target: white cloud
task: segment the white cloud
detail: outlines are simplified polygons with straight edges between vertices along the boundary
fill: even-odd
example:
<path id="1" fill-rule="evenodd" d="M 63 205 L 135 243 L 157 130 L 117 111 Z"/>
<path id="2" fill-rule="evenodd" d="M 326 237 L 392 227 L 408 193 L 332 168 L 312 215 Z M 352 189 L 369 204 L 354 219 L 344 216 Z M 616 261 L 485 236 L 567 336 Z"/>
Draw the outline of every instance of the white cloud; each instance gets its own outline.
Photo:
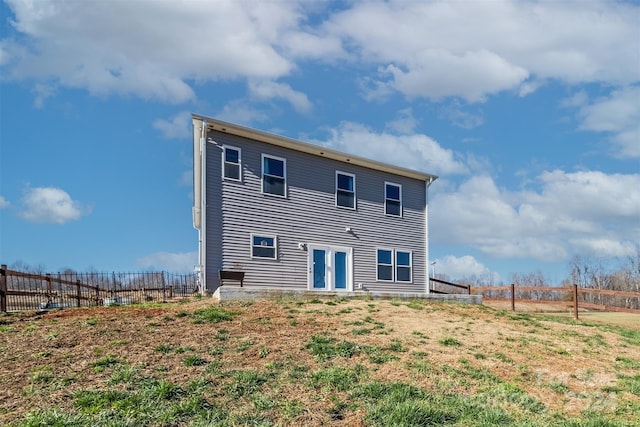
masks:
<path id="1" fill-rule="evenodd" d="M 330 35 L 317 36 L 307 33 L 292 31 L 290 37 L 283 40 L 284 47 L 292 57 L 306 59 L 331 58 L 334 60 L 347 57 L 347 53 L 343 50 L 341 40 L 337 37 Z"/>
<path id="2" fill-rule="evenodd" d="M 250 106 L 247 102 L 237 99 L 239 100 L 233 100 L 226 104 L 221 111 L 216 114 L 216 118 L 230 122 L 249 126 L 256 122 L 263 122 L 269 119 L 269 115 L 265 112 Z"/>
<path id="3" fill-rule="evenodd" d="M 543 192 L 539 195 L 528 195 L 528 199 L 535 204 L 546 207 L 552 211 L 565 212 L 574 217 L 580 217 L 593 222 L 614 221 L 622 221 L 640 227 L 637 221 L 640 217 L 640 174 L 627 175 L 621 174 L 614 174 L 608 175 L 599 171 L 585 171 L 569 173 L 559 170 L 545 172 L 538 177 L 543 186 Z"/>
<path id="4" fill-rule="evenodd" d="M 472 129 L 482 125 L 484 123 L 484 119 L 481 113 L 474 113 L 464 110 L 460 102 L 454 101 L 450 105 L 444 106 L 439 110 L 439 116 L 445 118 L 458 127 L 465 129 Z"/>
<path id="5" fill-rule="evenodd" d="M 460 161 L 456 159 L 454 153 L 450 150 L 442 148 L 436 141 L 423 134 L 399 135 L 388 133 L 374 133 L 363 125 L 355 123 L 343 122 L 338 128 L 330 130 L 330 138 L 324 141 L 316 141 L 316 143 L 344 152 L 407 168 L 434 174 L 463 174 L 468 172 L 466 166 Z"/>
<path id="6" fill-rule="evenodd" d="M 618 156 L 626 158 L 640 158 L 640 86 L 633 86 L 612 91 L 608 97 L 598 99 L 590 104 L 584 105 L 587 101 L 582 98 L 583 104 L 578 112 L 583 121 L 579 127 L 583 130 L 609 133 L 613 135 L 611 140 L 616 148 Z"/>
<path id="7" fill-rule="evenodd" d="M 522 96 L 532 92 L 546 79 L 557 79 L 571 84 L 589 82 L 606 82 L 619 85 L 638 81 L 640 74 L 637 64 L 637 53 L 640 49 L 640 39 L 637 26 L 640 9 L 635 4 L 598 0 L 581 2 L 578 8 L 571 2 L 525 2 L 513 0 L 499 0 L 488 2 L 450 1 L 408 2 L 399 0 L 381 1 L 355 2 L 352 7 L 337 13 L 324 25 L 328 33 L 340 36 L 359 61 L 386 65 L 387 75 L 379 75 L 379 80 L 410 97 L 422 96 L 434 99 L 450 96 L 459 96 L 471 102 L 482 101 L 489 95 L 505 90 L 515 90 Z"/>
<path id="8" fill-rule="evenodd" d="M 431 267 L 435 269 L 436 276 L 443 275 L 452 280 L 458 280 L 474 278 L 479 280 L 488 284 L 499 282 L 500 278 L 498 274 L 493 272 L 477 260 L 472 256 L 467 255 L 459 257 L 449 255 L 435 260 L 435 265 Z"/>
<path id="9" fill-rule="evenodd" d="M 595 237 L 591 238 L 586 238 L 572 239 L 571 244 L 581 253 L 604 255 L 607 257 L 619 257 L 619 258 L 632 256 L 637 250 L 637 245 L 630 241 L 621 241 L 614 236 L 610 238 L 599 238 Z"/>
<path id="10" fill-rule="evenodd" d="M 10 204 L 11 203 L 2 196 L 0 196 L 0 209 L 8 207 Z"/>
<path id="11" fill-rule="evenodd" d="M 241 2 L 233 0 L 221 0 L 213 2 L 27 2 L 8 0 L 8 4 L 16 17 L 10 21 L 20 38 L 2 39 L 3 76 L 10 79 L 31 79 L 55 82 L 61 86 L 86 89 L 93 94 L 133 94 L 145 99 L 154 99 L 171 103 L 179 103 L 196 98 L 189 81 L 207 81 L 239 77 L 276 78 L 288 74 L 295 65 L 280 53 L 278 47 L 282 37 L 296 30 L 303 16 L 295 2 Z"/>
<path id="12" fill-rule="evenodd" d="M 366 76 L 360 77 L 356 80 L 362 97 L 369 102 L 373 101 L 382 103 L 384 102 L 395 93 L 394 87 L 388 83 Z"/>
<path id="13" fill-rule="evenodd" d="M 157 252 L 138 259 L 136 260 L 136 264 L 142 267 L 178 272 L 192 272 L 197 262 L 197 252 L 176 253 L 164 252 Z"/>
<path id="14" fill-rule="evenodd" d="M 538 80 L 531 80 L 524 82 L 520 87 L 517 94 L 521 97 L 525 97 L 530 94 L 535 92 L 536 91 L 545 84 L 543 83 L 545 82 Z"/>
<path id="15" fill-rule="evenodd" d="M 34 86 L 32 91 L 35 95 L 35 100 L 34 98 L 33 106 L 38 109 L 43 108 L 46 100 L 56 94 L 56 87 L 51 85 L 39 83 Z"/>
<path id="16" fill-rule="evenodd" d="M 194 83 L 240 78 L 271 81 L 285 78 L 300 65 L 315 60 L 338 66 L 346 61 L 372 65 L 378 72 L 358 78 L 374 91 L 365 96 L 371 100 L 397 90 L 411 97 L 439 98 L 457 96 L 474 103 L 506 89 L 525 96 L 548 80 L 559 80 L 571 84 L 590 82 L 627 85 L 638 81 L 637 53 L 640 49 L 638 29 L 639 6 L 631 3 L 594 0 L 581 2 L 579 8 L 572 2 L 525 2 L 514 0 L 497 0 L 489 2 L 448 1 L 408 2 L 402 0 L 351 2 L 339 9 L 320 2 L 269 2 L 222 0 L 209 2 L 30 2 L 6 0 L 15 17 L 8 19 L 17 35 L 0 40 L 0 60 L 5 78 L 46 82 L 49 87 L 83 88 L 96 95 L 129 94 L 176 104 L 195 99 Z M 287 89 L 281 96 L 303 111 L 308 106 L 303 94 Z M 42 102 L 48 94 L 37 94 L 36 105 Z"/>
<path id="17" fill-rule="evenodd" d="M 588 95 L 585 90 L 581 90 L 562 100 L 560 104 L 561 106 L 569 108 L 574 107 L 574 108 L 581 107 L 585 106 L 588 102 Z"/>
<path id="18" fill-rule="evenodd" d="M 303 113 L 307 113 L 311 111 L 312 105 L 305 94 L 294 90 L 287 84 L 270 81 L 253 81 L 249 83 L 249 90 L 254 98 L 260 100 L 267 100 L 279 98 L 286 100 L 293 106 L 296 111 Z"/>
<path id="19" fill-rule="evenodd" d="M 414 117 L 411 109 L 407 108 L 402 110 L 398 112 L 398 117 L 391 121 L 386 123 L 385 127 L 390 130 L 397 133 L 402 134 L 410 134 L 414 132 L 418 124 L 418 120 Z"/>
<path id="20" fill-rule="evenodd" d="M 70 221 L 79 219 L 85 212 L 79 203 L 71 199 L 70 195 L 61 189 L 53 187 L 39 187 L 28 189 L 22 200 L 22 210 L 20 215 L 23 219 L 33 222 L 63 224 Z"/>
<path id="21" fill-rule="evenodd" d="M 389 65 L 386 71 L 393 75 L 393 86 L 401 92 L 411 96 L 421 96 L 429 98 L 438 99 L 450 96 L 456 96 L 464 98 L 470 102 L 483 102 L 488 94 L 518 87 L 528 76 L 527 70 L 519 66 L 512 64 L 494 53 L 483 49 L 475 52 L 466 52 L 460 55 L 439 49 L 433 49 L 423 53 L 414 63 L 407 64 L 406 70 L 394 65 Z"/>
<path id="22" fill-rule="evenodd" d="M 162 119 L 154 120 L 153 127 L 161 132 L 166 139 L 183 139 L 191 137 L 192 126 L 191 115 L 188 111 L 184 111 L 175 115 L 168 120 Z"/>
<path id="23" fill-rule="evenodd" d="M 538 192 L 526 190 L 511 192 L 498 188 L 489 176 L 475 176 L 462 184 L 456 191 L 435 194 L 430 203 L 430 221 L 434 243 L 459 244 L 469 245 L 489 255 L 500 258 L 533 258 L 546 261 L 557 261 L 581 254 L 596 256 L 600 258 L 634 255 L 634 243 L 640 240 L 640 175 L 606 174 L 596 171 L 587 171 L 571 173 L 558 170 L 542 173 L 535 181 L 541 187 Z"/>

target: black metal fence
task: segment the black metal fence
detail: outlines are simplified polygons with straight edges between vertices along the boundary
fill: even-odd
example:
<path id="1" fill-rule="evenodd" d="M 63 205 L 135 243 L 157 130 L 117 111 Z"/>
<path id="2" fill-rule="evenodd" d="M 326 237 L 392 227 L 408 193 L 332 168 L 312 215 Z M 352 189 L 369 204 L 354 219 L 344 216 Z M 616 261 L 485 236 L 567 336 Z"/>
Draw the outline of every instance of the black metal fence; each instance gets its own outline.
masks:
<path id="1" fill-rule="evenodd" d="M 0 269 L 0 311 L 6 312 L 11 311 L 36 310 L 56 308 L 119 305 L 157 301 L 167 301 L 173 298 L 192 295 L 199 291 L 197 274 L 178 274 L 166 272 L 116 273 L 86 273 L 70 272 L 50 274 L 37 274 L 21 272 L 7 269 L 3 264 Z"/>

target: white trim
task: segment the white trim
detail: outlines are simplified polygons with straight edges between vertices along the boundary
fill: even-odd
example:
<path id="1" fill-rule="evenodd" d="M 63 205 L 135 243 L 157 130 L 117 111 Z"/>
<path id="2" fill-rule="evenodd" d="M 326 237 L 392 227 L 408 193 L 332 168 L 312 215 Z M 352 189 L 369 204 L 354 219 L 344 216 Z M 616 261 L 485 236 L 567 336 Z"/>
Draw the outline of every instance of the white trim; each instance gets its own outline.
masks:
<path id="1" fill-rule="evenodd" d="M 269 233 L 250 233 L 250 259 L 261 260 L 278 261 L 278 240 L 277 235 L 267 234 Z M 255 256 L 253 255 L 254 243 L 254 237 L 260 237 L 269 239 L 273 239 L 274 257 L 267 257 Z"/>
<path id="2" fill-rule="evenodd" d="M 402 218 L 403 216 L 403 203 L 402 186 L 403 185 L 388 181 L 385 181 L 384 186 L 384 214 L 387 216 Z M 396 215 L 387 213 L 387 200 L 396 201 L 396 199 L 392 199 L 387 196 L 387 185 L 398 187 L 399 191 L 399 200 L 397 200 L 400 205 L 400 214 Z"/>
<path id="3" fill-rule="evenodd" d="M 393 248 L 381 247 L 376 247 L 375 252 L 376 279 L 376 283 L 377 282 L 393 283 L 395 278 L 395 251 Z M 392 275 L 391 279 L 380 279 L 378 273 L 378 268 L 380 265 L 387 266 L 391 266 Z M 387 251 L 391 252 L 391 264 L 385 264 L 379 263 L 378 252 L 380 250 Z"/>
<path id="4" fill-rule="evenodd" d="M 261 193 L 266 195 L 278 197 L 283 198 L 287 198 L 288 191 L 287 178 L 286 158 L 283 158 L 263 153 L 262 152 L 261 159 Z M 283 162 L 283 177 L 280 177 L 276 175 L 267 175 L 274 177 L 279 178 L 284 178 L 284 195 L 269 193 L 264 191 L 264 179 L 265 175 L 264 170 L 264 164 L 265 158 L 281 161 Z"/>
<path id="5" fill-rule="evenodd" d="M 335 206 L 341 208 L 353 210 L 357 210 L 357 198 L 356 175 L 351 173 L 345 172 L 336 169 L 335 174 L 335 191 L 334 189 L 335 197 Z M 350 176 L 353 180 L 353 207 L 340 205 L 338 203 L 338 190 L 339 192 L 338 183 L 338 175 Z M 340 191 L 347 193 L 350 191 L 348 190 L 340 189 Z"/>
<path id="6" fill-rule="evenodd" d="M 319 290 L 345 292 L 353 292 L 353 247 L 338 246 L 322 244 L 307 243 L 307 265 L 308 269 L 307 282 L 307 290 Z M 325 269 L 326 273 L 325 278 L 326 284 L 326 288 L 313 288 L 313 249 L 325 250 Z M 347 280 L 345 289 L 335 287 L 334 266 L 335 252 L 346 252 L 347 256 L 346 275 Z"/>
<path id="7" fill-rule="evenodd" d="M 242 149 L 234 146 L 224 144 L 226 145 L 222 145 L 222 176 L 223 180 L 226 180 L 238 182 L 242 182 Z M 238 166 L 239 171 L 238 175 L 240 175 L 238 179 L 233 178 L 225 176 L 225 170 L 226 172 L 225 165 L 228 163 L 233 164 Z M 228 162 L 226 160 L 226 150 L 229 149 L 234 150 L 238 152 L 238 163 Z"/>

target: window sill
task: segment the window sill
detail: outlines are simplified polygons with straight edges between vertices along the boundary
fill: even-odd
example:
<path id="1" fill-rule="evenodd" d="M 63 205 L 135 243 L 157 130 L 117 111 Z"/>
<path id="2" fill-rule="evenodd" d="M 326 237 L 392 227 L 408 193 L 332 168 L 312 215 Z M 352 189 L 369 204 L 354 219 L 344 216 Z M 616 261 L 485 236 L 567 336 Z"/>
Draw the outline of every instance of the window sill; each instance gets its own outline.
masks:
<path id="1" fill-rule="evenodd" d="M 355 211 L 357 211 L 357 209 L 356 207 L 352 207 L 337 205 L 335 205 L 336 208 L 348 210 Z"/>
<path id="2" fill-rule="evenodd" d="M 272 193 L 261 192 L 262 195 L 269 197 L 273 197 L 282 199 L 286 199 L 288 198 L 286 194 L 285 195 L 281 195 Z"/>

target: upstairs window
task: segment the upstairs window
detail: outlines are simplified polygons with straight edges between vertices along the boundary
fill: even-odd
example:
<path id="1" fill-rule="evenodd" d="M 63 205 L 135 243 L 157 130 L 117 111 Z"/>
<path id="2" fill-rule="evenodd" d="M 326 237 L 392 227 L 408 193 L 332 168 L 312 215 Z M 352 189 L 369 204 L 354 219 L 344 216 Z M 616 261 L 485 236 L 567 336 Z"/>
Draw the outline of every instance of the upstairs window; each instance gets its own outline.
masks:
<path id="1" fill-rule="evenodd" d="M 265 194 L 269 194 L 286 197 L 286 160 L 281 158 L 274 157 L 262 154 L 262 192 Z"/>
<path id="2" fill-rule="evenodd" d="M 339 206 L 354 209 L 356 208 L 355 179 L 355 175 L 336 171 L 336 206 Z"/>
<path id="3" fill-rule="evenodd" d="M 393 281 L 393 251 L 385 249 L 377 249 L 377 281 Z"/>
<path id="4" fill-rule="evenodd" d="M 252 243 L 251 254 L 252 258 L 277 259 L 277 240 L 275 236 L 271 236 L 257 235 L 251 234 L 251 245 Z"/>
<path id="5" fill-rule="evenodd" d="M 223 146 L 223 178 L 236 181 L 241 181 L 241 150 L 238 148 L 230 146 Z"/>
<path id="6" fill-rule="evenodd" d="M 401 185 L 388 182 L 385 182 L 385 214 L 388 215 L 402 217 L 402 189 Z"/>

